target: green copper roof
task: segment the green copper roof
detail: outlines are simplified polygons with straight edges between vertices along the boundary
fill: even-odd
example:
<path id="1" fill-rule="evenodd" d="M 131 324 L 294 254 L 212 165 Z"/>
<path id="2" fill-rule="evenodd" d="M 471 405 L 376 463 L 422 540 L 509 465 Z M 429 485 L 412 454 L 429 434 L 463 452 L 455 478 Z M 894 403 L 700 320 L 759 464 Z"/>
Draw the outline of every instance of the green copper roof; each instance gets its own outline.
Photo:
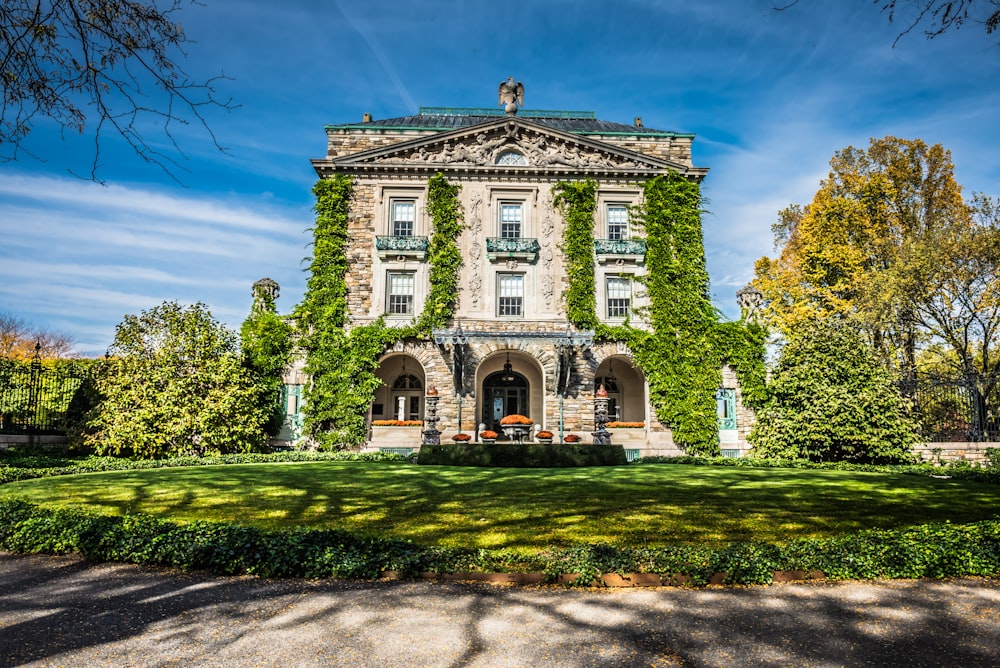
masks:
<path id="1" fill-rule="evenodd" d="M 507 115 L 502 108 L 460 108 L 438 107 L 419 107 L 419 116 L 484 116 L 499 117 Z M 588 111 L 542 110 L 518 109 L 516 116 L 531 118 L 589 119 L 596 120 L 596 112 Z"/>

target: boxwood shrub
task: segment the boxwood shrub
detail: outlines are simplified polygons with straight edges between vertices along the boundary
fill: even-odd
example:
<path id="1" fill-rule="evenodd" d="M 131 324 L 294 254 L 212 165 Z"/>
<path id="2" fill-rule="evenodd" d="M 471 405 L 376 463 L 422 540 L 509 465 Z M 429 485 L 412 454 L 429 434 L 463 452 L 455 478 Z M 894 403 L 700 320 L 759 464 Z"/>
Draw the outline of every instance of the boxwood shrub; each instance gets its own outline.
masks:
<path id="1" fill-rule="evenodd" d="M 770 584 L 775 570 L 822 571 L 829 579 L 848 579 L 989 576 L 1000 574 L 1000 519 L 964 525 L 930 524 L 896 530 L 870 530 L 824 539 L 798 539 L 782 545 L 759 542 L 740 542 L 718 547 L 702 545 L 674 545 L 662 547 L 620 547 L 602 544 L 580 545 L 527 554 L 519 551 L 428 547 L 407 541 L 334 530 L 306 529 L 268 530 L 234 524 L 199 521 L 185 524 L 139 515 L 105 516 L 77 510 L 48 509 L 19 500 L 0 502 L 0 551 L 59 554 L 78 553 L 92 561 L 112 561 L 202 570 L 228 575 L 248 574 L 266 577 L 347 578 L 373 579 L 390 570 L 405 576 L 424 572 L 542 572 L 551 583 L 564 573 L 579 574 L 573 585 L 591 585 L 606 573 L 654 573 L 668 580 L 680 575 L 694 584 L 704 584 L 716 573 L 725 573 L 724 582 L 735 584 Z"/>
<path id="2" fill-rule="evenodd" d="M 495 444 L 465 443 L 458 444 L 422 445 L 418 458 L 418 464 L 493 467 L 538 468 L 559 468 L 627 465 L 624 448 L 620 445 L 510 443 Z"/>

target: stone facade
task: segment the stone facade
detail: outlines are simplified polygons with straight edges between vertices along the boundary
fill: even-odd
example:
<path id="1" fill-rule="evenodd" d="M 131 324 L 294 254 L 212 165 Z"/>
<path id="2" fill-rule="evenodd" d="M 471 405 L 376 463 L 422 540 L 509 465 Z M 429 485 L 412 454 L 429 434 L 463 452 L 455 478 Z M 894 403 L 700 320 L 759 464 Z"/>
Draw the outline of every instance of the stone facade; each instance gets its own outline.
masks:
<path id="1" fill-rule="evenodd" d="M 446 438 L 459 431 L 477 436 L 482 427 L 496 429 L 500 417 L 513 412 L 528 415 L 537 426 L 562 436 L 573 432 L 589 442 L 594 426 L 594 392 L 600 383 L 608 388 L 612 418 L 644 427 L 618 430 L 617 439 L 640 454 L 678 454 L 669 429 L 656 420 L 645 378 L 623 344 L 594 343 L 592 334 L 568 328 L 562 296 L 567 288 L 566 267 L 560 247 L 564 223 L 553 204 L 553 184 L 591 179 L 599 183 L 595 223 L 595 281 L 599 314 L 609 323 L 643 324 L 637 310 L 646 305 L 646 294 L 635 278 L 644 275 L 644 246 L 629 223 L 630 207 L 640 204 L 643 181 L 672 170 L 699 182 L 709 170 L 692 165 L 692 135 L 658 130 L 597 120 L 591 112 L 521 112 L 506 115 L 490 110 L 434 110 L 410 117 L 327 126 L 327 156 L 311 161 L 318 175 L 351 174 L 355 184 L 349 224 L 348 312 L 353 326 L 383 318 L 388 325 L 408 325 L 420 311 L 429 289 L 429 269 L 421 239 L 432 234 L 427 204 L 427 181 L 437 173 L 461 187 L 458 195 L 465 227 L 458 241 L 463 256 L 456 313 L 447 330 L 434 333 L 434 340 L 405 340 L 383 354 L 378 373 L 383 382 L 370 409 L 369 422 L 424 419 L 426 389 L 439 388 L 438 425 Z M 389 429 L 374 425 L 370 447 L 419 446 L 419 430 Z M 751 416 L 743 406 L 734 374 L 728 371 L 723 385 L 736 391 L 737 449 L 743 453 Z"/>

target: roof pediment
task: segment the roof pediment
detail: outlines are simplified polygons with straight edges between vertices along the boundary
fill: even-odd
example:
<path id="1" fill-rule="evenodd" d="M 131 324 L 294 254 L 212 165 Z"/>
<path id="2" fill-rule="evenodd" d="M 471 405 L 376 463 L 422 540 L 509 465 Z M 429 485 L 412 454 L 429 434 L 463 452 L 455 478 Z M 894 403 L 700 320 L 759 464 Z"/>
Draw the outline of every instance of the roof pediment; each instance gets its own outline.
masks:
<path id="1" fill-rule="evenodd" d="M 602 141 L 557 130 L 518 117 L 506 117 L 464 128 L 427 135 L 381 147 L 329 159 L 312 161 L 320 174 L 327 172 L 430 171 L 452 172 L 456 171 L 520 173 L 535 174 L 546 172 L 562 175 L 577 173 L 586 174 L 615 173 L 621 175 L 648 175 L 673 170 L 701 179 L 707 170 L 653 157 Z"/>

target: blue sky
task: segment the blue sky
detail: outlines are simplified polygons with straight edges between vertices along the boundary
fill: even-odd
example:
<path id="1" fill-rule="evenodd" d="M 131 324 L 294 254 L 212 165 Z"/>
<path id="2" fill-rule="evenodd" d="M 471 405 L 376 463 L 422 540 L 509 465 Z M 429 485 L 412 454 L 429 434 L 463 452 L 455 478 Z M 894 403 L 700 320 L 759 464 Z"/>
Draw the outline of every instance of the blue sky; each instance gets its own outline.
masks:
<path id="1" fill-rule="evenodd" d="M 419 106 L 494 106 L 497 85 L 510 74 L 525 84 L 527 108 L 595 111 L 599 118 L 628 123 L 640 115 L 647 127 L 695 133 L 694 163 L 712 168 L 702 189 L 709 201 L 703 227 L 714 302 L 729 317 L 736 317 L 735 291 L 751 279 L 756 258 L 774 253 L 770 227 L 781 207 L 810 201 L 836 150 L 888 135 L 940 143 L 950 149 L 964 190 L 1000 195 L 1000 46 L 975 25 L 930 41 L 917 32 L 892 45 L 898 31 L 869 0 L 805 0 L 785 12 L 773 12 L 771 0 L 638 1 L 511 0 L 505 3 L 442 0 L 341 2 L 313 0 L 206 0 L 205 6 L 187 6 L 178 17 L 192 40 L 184 66 L 194 77 L 226 73 L 218 91 L 242 105 L 231 113 L 209 112 L 208 121 L 227 153 L 219 153 L 196 125 L 174 128 L 185 155 L 175 180 L 135 157 L 109 134 L 102 149 L 101 186 L 73 177 L 66 169 L 88 169 L 90 139 L 64 135 L 50 124 L 39 124 L 27 145 L 44 162 L 27 157 L 0 167 L 0 310 L 72 335 L 81 354 L 103 355 L 124 313 L 137 313 L 165 301 L 205 302 L 219 319 L 236 329 L 250 308 L 250 284 L 266 275 L 282 284 L 279 310 L 288 313 L 303 295 L 312 218 L 310 189 L 316 178 L 308 160 L 325 155 L 324 124 L 358 122 L 367 111 L 377 119 L 416 113 Z"/>

